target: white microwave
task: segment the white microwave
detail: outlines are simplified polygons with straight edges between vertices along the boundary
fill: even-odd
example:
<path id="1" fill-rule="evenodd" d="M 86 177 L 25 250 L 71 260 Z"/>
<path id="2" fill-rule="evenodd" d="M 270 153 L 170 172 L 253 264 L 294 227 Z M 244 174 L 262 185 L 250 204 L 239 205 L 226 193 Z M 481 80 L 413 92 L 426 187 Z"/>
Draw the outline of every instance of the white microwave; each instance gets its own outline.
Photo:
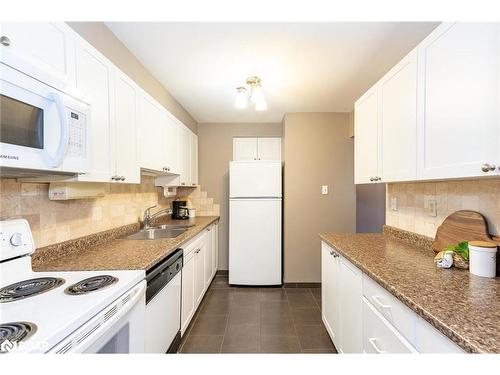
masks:
<path id="1" fill-rule="evenodd" d="M 89 105 L 0 62 L 0 175 L 7 175 L 24 170 L 71 174 L 82 174 L 88 171 L 90 157 L 89 138 L 89 117 L 90 109 Z"/>

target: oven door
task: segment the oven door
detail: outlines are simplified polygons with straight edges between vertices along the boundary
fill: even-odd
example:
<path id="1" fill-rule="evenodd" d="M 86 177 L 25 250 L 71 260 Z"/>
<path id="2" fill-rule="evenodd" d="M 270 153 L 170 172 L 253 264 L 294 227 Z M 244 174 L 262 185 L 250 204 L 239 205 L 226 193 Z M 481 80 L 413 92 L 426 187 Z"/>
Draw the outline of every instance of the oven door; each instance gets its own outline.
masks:
<path id="1" fill-rule="evenodd" d="M 145 337 L 144 333 L 145 311 L 145 300 L 146 280 L 142 281 L 73 333 L 49 351 L 51 353 L 144 353 L 144 347 Z"/>
<path id="2" fill-rule="evenodd" d="M 20 168 L 24 169 L 71 173 L 85 173 L 88 167 L 88 150 L 87 133 L 89 107 L 84 103 L 50 87 L 20 72 L 0 63 L 0 140 L 1 144 L 0 163 L 1 168 Z"/>

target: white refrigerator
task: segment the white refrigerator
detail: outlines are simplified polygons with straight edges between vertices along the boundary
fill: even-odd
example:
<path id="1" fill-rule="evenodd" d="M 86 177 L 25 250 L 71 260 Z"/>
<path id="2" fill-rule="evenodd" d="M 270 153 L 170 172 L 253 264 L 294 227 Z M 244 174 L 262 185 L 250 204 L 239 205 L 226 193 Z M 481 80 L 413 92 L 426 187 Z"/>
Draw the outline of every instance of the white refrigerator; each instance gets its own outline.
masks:
<path id="1" fill-rule="evenodd" d="M 282 285 L 282 166 L 280 161 L 234 161 L 230 163 L 229 210 L 229 283 L 237 285 Z"/>

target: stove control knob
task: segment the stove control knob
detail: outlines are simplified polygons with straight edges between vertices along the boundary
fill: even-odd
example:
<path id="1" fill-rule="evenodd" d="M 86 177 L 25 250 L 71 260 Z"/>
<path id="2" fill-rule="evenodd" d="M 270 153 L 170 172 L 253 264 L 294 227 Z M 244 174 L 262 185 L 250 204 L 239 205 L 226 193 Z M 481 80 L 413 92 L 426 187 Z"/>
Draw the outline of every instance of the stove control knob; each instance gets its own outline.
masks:
<path id="1" fill-rule="evenodd" d="M 21 246 L 23 243 L 22 234 L 20 233 L 16 233 L 11 236 L 10 241 L 11 245 L 16 246 L 14 247 Z"/>

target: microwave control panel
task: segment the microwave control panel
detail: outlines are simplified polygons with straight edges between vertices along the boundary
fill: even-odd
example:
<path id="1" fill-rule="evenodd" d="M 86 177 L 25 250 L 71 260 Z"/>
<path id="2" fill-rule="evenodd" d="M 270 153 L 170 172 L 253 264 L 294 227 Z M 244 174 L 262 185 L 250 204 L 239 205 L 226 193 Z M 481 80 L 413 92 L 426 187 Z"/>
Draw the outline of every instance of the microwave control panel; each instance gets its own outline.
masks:
<path id="1" fill-rule="evenodd" d="M 79 112 L 69 109 L 68 108 L 69 139 L 67 154 L 68 156 L 77 157 L 84 157 L 86 153 L 86 116 Z"/>

